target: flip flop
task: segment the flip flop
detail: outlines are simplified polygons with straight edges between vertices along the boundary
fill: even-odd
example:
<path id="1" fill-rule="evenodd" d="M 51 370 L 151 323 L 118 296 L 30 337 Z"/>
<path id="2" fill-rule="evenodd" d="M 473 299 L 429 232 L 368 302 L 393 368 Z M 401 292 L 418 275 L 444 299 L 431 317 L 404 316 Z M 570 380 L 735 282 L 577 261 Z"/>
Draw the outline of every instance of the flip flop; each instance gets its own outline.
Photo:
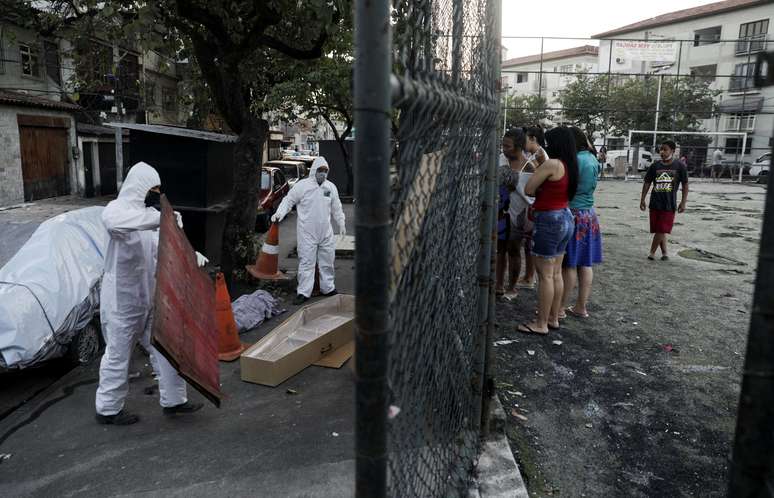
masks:
<path id="1" fill-rule="evenodd" d="M 575 311 L 574 307 L 570 306 L 570 307 L 565 308 L 565 313 L 571 316 L 584 319 L 589 318 L 589 314 L 587 313 L 583 314 Z"/>
<path id="2" fill-rule="evenodd" d="M 504 289 L 496 289 L 495 291 L 495 295 L 498 297 L 500 297 L 504 295 L 505 293 Z"/>
<path id="3" fill-rule="evenodd" d="M 548 333 L 547 331 L 545 332 L 538 331 L 531 328 L 528 324 L 524 323 L 523 323 L 518 326 L 517 327 L 517 331 L 524 333 L 540 335 L 547 335 Z"/>
<path id="4" fill-rule="evenodd" d="M 559 330 L 560 328 L 560 326 L 554 326 L 550 324 L 547 325 L 547 326 L 549 330 Z"/>
<path id="5" fill-rule="evenodd" d="M 524 282 L 519 281 L 521 282 L 517 282 L 516 287 L 516 288 L 525 289 L 534 289 L 534 283 Z"/>
<path id="6" fill-rule="evenodd" d="M 652 255 L 648 255 L 647 258 L 648 260 L 655 261 L 655 257 Z"/>

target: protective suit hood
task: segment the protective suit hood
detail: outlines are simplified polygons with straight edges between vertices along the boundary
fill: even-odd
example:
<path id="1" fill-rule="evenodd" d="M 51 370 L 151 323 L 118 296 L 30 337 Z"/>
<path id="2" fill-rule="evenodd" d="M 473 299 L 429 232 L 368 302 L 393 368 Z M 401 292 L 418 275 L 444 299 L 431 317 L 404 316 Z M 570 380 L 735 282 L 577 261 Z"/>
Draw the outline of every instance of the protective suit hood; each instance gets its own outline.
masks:
<path id="1" fill-rule="evenodd" d="M 137 162 L 129 171 L 122 185 L 118 198 L 134 205 L 140 205 L 144 206 L 145 199 L 148 192 L 151 188 L 161 185 L 161 180 L 157 171 L 151 166 L 144 162 Z"/>
<path id="2" fill-rule="evenodd" d="M 325 158 L 321 156 L 319 156 L 313 160 L 308 177 L 314 179 L 316 173 L 319 168 L 323 165 L 327 167 L 330 174 L 330 167 Z"/>

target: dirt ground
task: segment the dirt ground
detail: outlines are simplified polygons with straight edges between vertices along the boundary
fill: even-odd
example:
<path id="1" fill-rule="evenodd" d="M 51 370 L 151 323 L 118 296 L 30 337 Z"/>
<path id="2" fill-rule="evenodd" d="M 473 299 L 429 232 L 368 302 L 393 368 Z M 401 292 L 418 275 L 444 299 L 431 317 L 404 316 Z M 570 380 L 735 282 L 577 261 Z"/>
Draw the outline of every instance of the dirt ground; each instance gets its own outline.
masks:
<path id="1" fill-rule="evenodd" d="M 604 181 L 599 184 L 595 201 L 602 225 L 605 263 L 596 268 L 589 319 L 566 318 L 560 330 L 545 336 L 529 336 L 516 332 L 517 323 L 528 321 L 536 306 L 535 291 L 523 291 L 515 301 L 498 303 L 496 340 L 514 340 L 495 347 L 498 392 L 509 418 L 508 436 L 531 496 L 704 496 L 725 496 L 754 281 L 765 191 L 761 185 L 692 182 L 687 213 L 678 216 L 670 241 L 671 261 L 646 260 L 650 242 L 647 213 L 638 211 L 641 182 Z"/>

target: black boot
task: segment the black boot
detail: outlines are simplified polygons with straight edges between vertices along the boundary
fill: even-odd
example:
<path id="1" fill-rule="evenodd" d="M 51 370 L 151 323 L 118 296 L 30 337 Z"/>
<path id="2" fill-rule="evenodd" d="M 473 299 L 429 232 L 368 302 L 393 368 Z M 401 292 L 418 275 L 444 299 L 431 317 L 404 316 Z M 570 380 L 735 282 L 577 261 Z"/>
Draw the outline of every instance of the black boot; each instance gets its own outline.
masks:
<path id="1" fill-rule="evenodd" d="M 195 412 L 199 410 L 203 407 L 203 403 L 192 403 L 189 401 L 185 401 L 187 402 L 181 404 L 170 407 L 164 407 L 163 410 L 164 415 L 186 414 Z"/>
<path id="2" fill-rule="evenodd" d="M 95 416 L 96 420 L 98 424 L 109 425 L 130 425 L 135 423 L 139 421 L 139 416 L 132 414 L 123 410 L 118 413 L 113 415 L 102 415 L 98 413 Z"/>
<path id="3" fill-rule="evenodd" d="M 334 289 L 328 293 L 323 293 L 322 295 L 325 297 L 329 297 L 337 295 L 338 293 L 336 289 Z"/>
<path id="4" fill-rule="evenodd" d="M 309 298 L 306 297 L 300 294 L 298 294 L 294 300 L 293 303 L 295 305 L 300 305 L 305 303 Z"/>

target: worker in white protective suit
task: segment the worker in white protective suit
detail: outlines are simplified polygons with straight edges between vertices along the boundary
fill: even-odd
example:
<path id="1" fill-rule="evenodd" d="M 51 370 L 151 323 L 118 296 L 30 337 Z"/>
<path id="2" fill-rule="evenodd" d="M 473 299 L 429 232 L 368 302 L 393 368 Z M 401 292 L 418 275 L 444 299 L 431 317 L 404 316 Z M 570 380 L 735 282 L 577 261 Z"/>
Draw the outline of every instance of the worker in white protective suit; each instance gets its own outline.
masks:
<path id="1" fill-rule="evenodd" d="M 135 344 L 139 342 L 150 351 L 152 365 L 159 379 L 160 403 L 166 415 L 195 412 L 202 407 L 202 403 L 192 403 L 187 400 L 186 384 L 169 362 L 150 343 L 156 266 L 161 213 L 151 206 L 159 203 L 161 181 L 156 169 L 140 161 L 129 170 L 117 199 L 109 203 L 102 213 L 102 220 L 109 233 L 110 238 L 105 257 L 105 269 L 101 285 L 100 306 L 101 325 L 106 346 L 100 365 L 99 385 L 96 395 L 96 421 L 102 424 L 127 425 L 137 422 L 139 417 L 124 410 L 124 404 L 128 389 L 128 374 L 130 359 Z M 201 267 L 208 261 L 197 251 L 197 261 Z M 182 228 L 181 214 L 175 212 L 178 224 Z"/>
<path id="2" fill-rule="evenodd" d="M 297 296 L 294 304 L 301 304 L 310 298 L 314 286 L 315 266 L 319 267 L 321 292 L 326 296 L 336 295 L 334 264 L 336 242 L 331 222 L 331 216 L 335 220 L 340 237 L 346 234 L 345 217 L 336 186 L 326 179 L 330 168 L 323 157 L 317 157 L 312 164 L 308 177 L 297 182 L 283 200 L 271 219 L 272 223 L 278 223 L 290 212 L 293 207 L 297 205 L 297 245 L 299 262 Z"/>

